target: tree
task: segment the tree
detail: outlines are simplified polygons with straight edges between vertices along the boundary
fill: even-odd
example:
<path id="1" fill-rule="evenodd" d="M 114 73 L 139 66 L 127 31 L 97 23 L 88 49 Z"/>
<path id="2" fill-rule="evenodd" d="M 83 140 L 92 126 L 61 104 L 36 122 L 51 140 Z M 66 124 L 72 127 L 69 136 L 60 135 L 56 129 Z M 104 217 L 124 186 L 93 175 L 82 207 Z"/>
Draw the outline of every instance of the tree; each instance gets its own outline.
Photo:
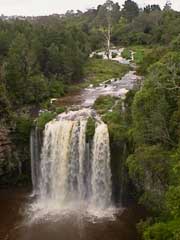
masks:
<path id="1" fill-rule="evenodd" d="M 8 118 L 10 113 L 10 102 L 9 102 L 5 88 L 3 85 L 3 84 L 0 83 L 0 111 L 1 121 Z"/>
<path id="2" fill-rule="evenodd" d="M 133 19 L 139 15 L 139 9 L 137 3 L 133 2 L 135 1 L 130 0 L 126 0 L 123 6 L 122 12 L 122 16 L 126 18 L 129 22 L 132 22 Z"/>
<path id="3" fill-rule="evenodd" d="M 138 144 L 155 144 L 159 143 L 166 144 L 171 144 L 172 140 L 169 134 L 168 127 L 168 115 L 169 107 L 168 103 L 166 99 L 163 95 L 162 91 L 158 91 L 152 87 L 150 87 L 151 82 L 147 85 L 141 91 L 136 94 L 133 104 L 133 121 L 134 129 L 133 129 L 135 141 Z"/>
<path id="4" fill-rule="evenodd" d="M 172 8 L 172 4 L 170 0 L 167 0 L 167 1 L 163 9 L 164 11 L 168 11 L 172 9 L 171 6 Z"/>
<path id="5" fill-rule="evenodd" d="M 130 155 L 127 161 L 129 172 L 131 178 L 135 184 L 138 191 L 143 193 L 140 200 L 144 204 L 151 209 L 155 207 L 155 210 L 159 210 L 163 207 L 164 196 L 169 180 L 169 170 L 170 166 L 169 159 L 170 161 L 169 153 L 163 149 L 161 145 L 143 145 L 138 147 L 133 155 Z"/>
<path id="6" fill-rule="evenodd" d="M 161 11 L 161 9 L 159 5 L 154 4 L 152 5 L 148 5 L 144 8 L 144 12 L 147 13 L 149 13 L 153 11 Z"/>
<path id="7" fill-rule="evenodd" d="M 106 43 L 107 56 L 109 60 L 110 54 L 111 41 L 112 29 L 113 23 L 117 21 L 119 19 L 120 15 L 120 8 L 117 2 L 115 5 L 112 1 L 108 0 L 104 4 L 98 7 L 98 12 L 97 16 L 95 20 L 96 24 L 97 24 L 100 31 L 104 36 Z"/>
<path id="8" fill-rule="evenodd" d="M 6 85 L 7 89 L 10 94 L 12 100 L 16 102 L 23 101 L 25 96 L 26 88 L 26 84 L 28 72 L 28 57 L 27 59 L 28 53 L 28 44 L 23 34 L 18 34 L 17 36 L 12 43 L 9 51 L 7 61 L 5 67 L 5 73 Z"/>

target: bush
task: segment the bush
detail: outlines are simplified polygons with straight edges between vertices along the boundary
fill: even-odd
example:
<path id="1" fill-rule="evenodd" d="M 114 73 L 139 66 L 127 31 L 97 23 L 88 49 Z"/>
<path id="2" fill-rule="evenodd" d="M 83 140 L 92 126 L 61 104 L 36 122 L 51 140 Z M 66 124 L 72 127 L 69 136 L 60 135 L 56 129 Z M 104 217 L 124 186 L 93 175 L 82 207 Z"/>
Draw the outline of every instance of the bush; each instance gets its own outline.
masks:
<path id="1" fill-rule="evenodd" d="M 41 114 L 40 115 L 37 120 L 37 127 L 41 129 L 44 129 L 45 125 L 53 119 L 57 114 L 53 112 L 47 111 L 45 112 L 44 112 Z"/>
<path id="2" fill-rule="evenodd" d="M 29 116 L 24 114 L 25 115 L 20 115 L 19 117 L 15 117 L 16 126 L 15 131 L 15 135 L 17 143 L 19 143 L 24 144 L 29 142 L 29 138 L 31 130 L 31 128 L 33 124 L 32 120 Z"/>
<path id="3" fill-rule="evenodd" d="M 134 60 L 136 64 L 140 64 L 143 63 L 144 59 L 144 54 L 145 54 L 143 49 L 138 49 L 134 54 Z"/>
<path id="4" fill-rule="evenodd" d="M 144 232 L 143 236 L 145 240 L 180 240 L 180 228 L 179 230 L 180 223 L 180 219 L 178 219 L 176 220 L 170 221 L 165 223 L 159 222 L 161 223 L 157 223 L 149 227 L 148 226 Z"/>
<path id="5" fill-rule="evenodd" d="M 53 98 L 57 98 L 63 96 L 65 93 L 65 87 L 62 81 L 60 80 L 52 80 L 49 85 L 50 96 Z"/>
<path id="6" fill-rule="evenodd" d="M 137 191 L 142 193 L 140 200 L 144 204 L 150 209 L 155 211 L 153 212 L 157 212 L 165 208 L 164 196 L 167 186 L 169 182 L 169 172 L 170 166 L 169 159 L 170 161 L 169 153 L 163 149 L 160 145 L 156 145 L 152 146 L 145 145 L 136 149 L 135 153 L 129 156 L 127 160 L 127 165 L 129 170 L 129 174 L 137 189 Z"/>
<path id="7" fill-rule="evenodd" d="M 167 52 L 167 48 L 163 47 L 157 47 L 152 49 L 146 50 L 134 50 L 136 51 L 134 55 L 134 57 L 135 63 L 139 65 L 138 72 L 143 75 L 147 74 L 148 72 L 148 68 L 153 64 L 159 61 Z"/>
<path id="8" fill-rule="evenodd" d="M 88 120 L 86 130 L 86 141 L 88 142 L 92 140 L 95 132 L 95 126 L 96 128 L 95 124 L 96 126 L 95 121 L 91 116 Z"/>
<path id="9" fill-rule="evenodd" d="M 64 107 L 56 107 L 55 110 L 56 113 L 59 114 L 60 114 L 66 111 L 66 108 Z"/>
<path id="10" fill-rule="evenodd" d="M 116 98 L 109 96 L 101 96 L 95 101 L 94 106 L 95 110 L 100 114 L 108 113 L 106 112 L 111 109 L 114 105 L 116 100 Z"/>
<path id="11" fill-rule="evenodd" d="M 131 56 L 131 51 L 129 49 L 125 48 L 121 54 L 122 57 L 128 60 L 130 60 L 132 55 Z"/>
<path id="12" fill-rule="evenodd" d="M 174 39 L 173 39 L 170 45 L 170 47 L 171 47 L 173 51 L 180 51 L 180 34 Z"/>
<path id="13" fill-rule="evenodd" d="M 94 105 L 94 107 L 98 113 L 102 115 L 102 118 L 104 122 L 108 125 L 109 132 L 111 143 L 120 142 L 125 140 L 127 136 L 127 125 L 124 120 L 122 110 L 121 100 L 116 99 L 115 97 L 109 96 L 100 96 L 96 101 Z"/>

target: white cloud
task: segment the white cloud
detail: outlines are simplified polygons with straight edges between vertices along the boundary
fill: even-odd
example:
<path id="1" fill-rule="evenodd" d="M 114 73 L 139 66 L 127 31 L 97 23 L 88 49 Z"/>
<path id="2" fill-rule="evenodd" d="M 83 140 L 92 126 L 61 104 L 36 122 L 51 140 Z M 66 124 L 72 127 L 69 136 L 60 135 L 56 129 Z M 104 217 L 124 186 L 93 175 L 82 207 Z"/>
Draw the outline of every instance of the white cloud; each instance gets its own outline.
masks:
<path id="1" fill-rule="evenodd" d="M 76 9 L 84 10 L 91 7 L 95 7 L 99 4 L 101 4 L 105 2 L 105 0 L 52 0 L 0 0 L 0 13 L 7 15 L 46 15 L 54 13 L 63 13 L 71 9 L 78 10 Z M 144 5 L 151 4 L 157 4 L 157 0 L 138 0 L 136 1 L 142 8 Z M 172 0 L 172 5 L 174 9 L 179 10 L 180 10 L 180 1 L 178 0 Z M 158 3 L 162 8 L 165 4 L 167 0 L 159 0 Z M 121 6 L 124 2 L 124 0 L 123 0 L 117 0 Z"/>

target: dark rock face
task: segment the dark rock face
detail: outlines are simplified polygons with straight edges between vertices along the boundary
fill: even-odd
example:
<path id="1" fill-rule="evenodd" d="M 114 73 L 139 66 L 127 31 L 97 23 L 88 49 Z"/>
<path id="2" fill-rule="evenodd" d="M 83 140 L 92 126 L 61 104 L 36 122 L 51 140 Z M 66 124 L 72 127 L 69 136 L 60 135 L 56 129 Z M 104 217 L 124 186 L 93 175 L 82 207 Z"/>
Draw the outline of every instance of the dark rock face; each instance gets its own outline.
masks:
<path id="1" fill-rule="evenodd" d="M 0 129 L 0 187 L 6 186 L 9 185 L 20 185 L 29 184 L 30 182 L 30 160 L 29 143 L 24 144 L 18 144 L 17 140 L 16 139 L 16 133 L 13 132 L 4 127 L 3 127 L 1 128 Z"/>
<path id="2" fill-rule="evenodd" d="M 12 171 L 12 170 L 14 167 L 12 162 L 13 158 L 13 154 L 15 147 L 12 142 L 10 137 L 10 133 L 9 130 L 5 129 L 6 128 L 1 128 L 0 131 L 0 178 Z"/>

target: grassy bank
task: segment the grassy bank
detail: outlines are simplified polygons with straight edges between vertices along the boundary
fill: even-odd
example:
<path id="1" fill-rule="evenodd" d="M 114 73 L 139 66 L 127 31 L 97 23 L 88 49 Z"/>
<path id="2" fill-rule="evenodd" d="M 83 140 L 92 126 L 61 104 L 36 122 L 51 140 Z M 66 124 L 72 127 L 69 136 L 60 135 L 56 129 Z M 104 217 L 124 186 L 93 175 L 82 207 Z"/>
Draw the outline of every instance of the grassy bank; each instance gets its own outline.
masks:
<path id="1" fill-rule="evenodd" d="M 130 66 L 121 64 L 117 62 L 111 60 L 95 59 L 91 58 L 93 59 L 89 59 L 84 69 L 84 81 L 78 84 L 75 84 L 68 87 L 68 92 L 69 92 L 87 87 L 91 84 L 92 84 L 95 86 L 96 86 L 102 82 L 114 78 L 121 78 L 130 70 Z"/>

